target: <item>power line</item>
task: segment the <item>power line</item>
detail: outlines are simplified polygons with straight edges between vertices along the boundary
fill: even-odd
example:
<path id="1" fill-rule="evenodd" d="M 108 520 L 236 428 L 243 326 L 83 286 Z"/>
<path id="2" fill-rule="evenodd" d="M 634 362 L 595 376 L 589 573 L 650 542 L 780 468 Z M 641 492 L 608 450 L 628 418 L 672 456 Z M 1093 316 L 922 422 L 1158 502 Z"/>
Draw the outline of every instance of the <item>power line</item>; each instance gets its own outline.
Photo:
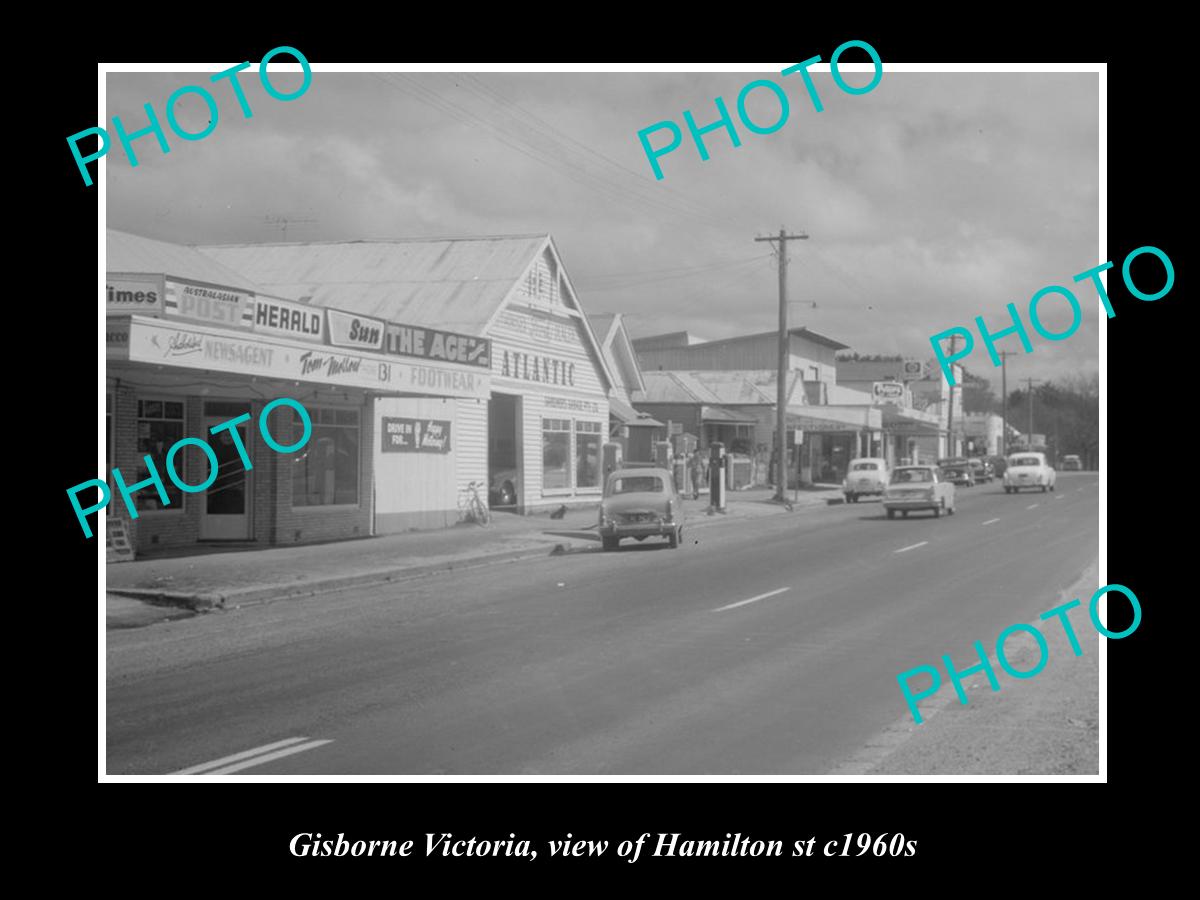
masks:
<path id="1" fill-rule="evenodd" d="M 601 193 L 612 201 L 627 205 L 638 204 L 640 209 L 661 214 L 668 212 L 712 225 L 727 226 L 728 218 L 700 214 L 670 203 L 660 197 L 651 197 L 585 169 L 569 157 L 568 153 L 558 141 L 548 140 L 544 146 L 531 142 L 524 135 L 516 133 L 453 101 L 417 80 L 402 73 L 394 73 L 399 81 L 390 79 L 387 73 L 373 73 L 382 81 L 445 113 L 461 123 L 485 128 L 500 142 L 535 161 L 557 170 L 570 180 Z"/>

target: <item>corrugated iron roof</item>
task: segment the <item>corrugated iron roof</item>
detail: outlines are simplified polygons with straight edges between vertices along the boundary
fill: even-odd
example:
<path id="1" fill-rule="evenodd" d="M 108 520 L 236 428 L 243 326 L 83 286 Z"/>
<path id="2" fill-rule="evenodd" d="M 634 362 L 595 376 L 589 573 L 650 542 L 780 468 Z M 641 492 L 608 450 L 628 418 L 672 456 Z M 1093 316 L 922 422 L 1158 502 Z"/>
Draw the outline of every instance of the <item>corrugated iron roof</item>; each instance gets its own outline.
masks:
<path id="1" fill-rule="evenodd" d="M 106 230 L 106 271 L 119 273 L 164 275 L 257 292 L 259 288 L 252 280 L 191 247 L 151 239 L 110 228 Z"/>
<path id="2" fill-rule="evenodd" d="M 443 238 L 199 246 L 197 250 L 270 290 L 321 306 L 334 307 L 397 322 L 441 328 L 482 335 L 489 320 L 550 237 L 546 234 L 465 238 Z"/>

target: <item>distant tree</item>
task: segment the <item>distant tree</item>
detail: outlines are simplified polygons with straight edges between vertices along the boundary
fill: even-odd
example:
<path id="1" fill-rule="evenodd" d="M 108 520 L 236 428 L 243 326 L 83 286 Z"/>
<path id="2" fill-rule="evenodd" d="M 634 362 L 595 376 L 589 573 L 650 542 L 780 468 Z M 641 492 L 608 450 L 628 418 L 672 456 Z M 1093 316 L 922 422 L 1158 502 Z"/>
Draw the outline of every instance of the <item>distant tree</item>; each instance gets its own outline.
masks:
<path id="1" fill-rule="evenodd" d="M 1002 404 L 993 393 L 988 380 L 973 374 L 964 368 L 962 384 L 962 408 L 965 413 L 1000 413 Z"/>
<path id="2" fill-rule="evenodd" d="M 1087 468 L 1099 468 L 1099 382 L 1098 373 L 1072 375 L 1060 380 L 1039 385 L 1033 390 L 1033 433 L 1046 435 L 1047 447 L 1058 461 L 1063 455 L 1072 454 L 1079 455 Z M 1015 390 L 1009 394 L 1009 422 L 1021 431 L 1028 429 L 1028 391 Z"/>

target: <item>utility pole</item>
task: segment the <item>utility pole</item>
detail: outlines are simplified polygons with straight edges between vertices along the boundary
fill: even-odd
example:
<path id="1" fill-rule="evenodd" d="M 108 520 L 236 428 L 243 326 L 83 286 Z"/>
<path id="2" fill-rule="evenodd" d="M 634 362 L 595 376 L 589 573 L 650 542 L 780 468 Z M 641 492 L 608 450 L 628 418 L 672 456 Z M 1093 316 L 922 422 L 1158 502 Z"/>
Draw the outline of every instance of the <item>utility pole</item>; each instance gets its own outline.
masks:
<path id="1" fill-rule="evenodd" d="M 1028 431 L 1027 435 L 1028 449 L 1033 450 L 1033 445 L 1032 439 L 1033 433 L 1033 385 L 1036 383 L 1041 383 L 1041 381 L 1026 377 L 1025 381 L 1027 385 L 1028 397 Z"/>
<path id="2" fill-rule="evenodd" d="M 954 393 L 953 362 L 951 364 L 951 375 L 949 389 L 948 425 L 947 429 L 948 435 L 947 457 L 955 457 L 954 448 L 953 421 Z M 956 350 L 957 336 L 952 334 L 951 339 L 951 358 L 953 358 Z"/>
<path id="3" fill-rule="evenodd" d="M 1006 375 L 1006 364 L 1007 356 L 1012 354 L 1008 351 L 1001 351 L 1000 354 L 1002 361 L 1002 431 L 1000 447 L 1000 456 L 1007 456 L 1007 398 Z"/>
<path id="4" fill-rule="evenodd" d="M 789 235 L 782 225 L 778 236 L 754 238 L 756 242 L 778 242 L 779 302 L 779 353 L 777 375 L 777 464 L 775 501 L 786 503 L 786 485 L 788 473 L 786 431 L 787 377 L 790 352 L 790 343 L 787 321 L 787 293 L 786 284 L 787 262 L 786 241 L 808 239 L 808 234 Z"/>

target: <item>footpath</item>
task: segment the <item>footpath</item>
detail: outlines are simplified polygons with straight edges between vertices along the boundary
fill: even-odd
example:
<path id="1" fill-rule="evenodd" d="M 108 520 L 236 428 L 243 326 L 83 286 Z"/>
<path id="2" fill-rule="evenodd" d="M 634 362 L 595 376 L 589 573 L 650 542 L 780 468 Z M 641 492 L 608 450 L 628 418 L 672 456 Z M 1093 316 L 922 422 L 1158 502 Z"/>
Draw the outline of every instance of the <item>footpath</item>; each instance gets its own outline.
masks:
<path id="1" fill-rule="evenodd" d="M 495 513 L 488 528 L 466 523 L 451 528 L 321 544 L 228 550 L 202 545 L 185 555 L 157 558 L 152 556 L 106 566 L 107 628 L 139 627 L 154 621 L 273 600 L 306 596 L 463 568 L 598 548 L 601 542 L 596 531 L 596 506 L 566 511 L 561 519 L 551 519 L 549 513 L 527 516 Z M 728 493 L 726 514 L 706 515 L 707 498 L 685 499 L 686 530 L 708 527 L 715 523 L 783 515 L 842 501 L 841 489 L 830 486 L 801 491 L 790 507 L 773 502 L 771 488 Z"/>

